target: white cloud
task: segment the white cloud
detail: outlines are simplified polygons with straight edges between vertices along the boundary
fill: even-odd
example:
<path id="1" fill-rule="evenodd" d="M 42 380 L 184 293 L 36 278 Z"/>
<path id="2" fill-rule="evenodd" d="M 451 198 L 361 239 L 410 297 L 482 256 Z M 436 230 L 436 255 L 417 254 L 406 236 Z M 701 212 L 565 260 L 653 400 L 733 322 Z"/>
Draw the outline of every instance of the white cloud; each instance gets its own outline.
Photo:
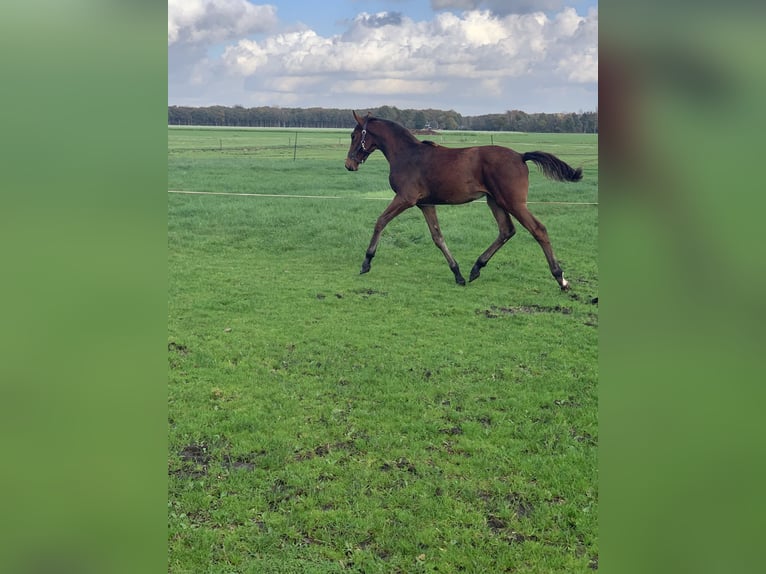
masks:
<path id="1" fill-rule="evenodd" d="M 343 38 L 323 38 L 309 30 L 278 35 L 259 42 L 244 40 L 226 49 L 222 58 L 231 71 L 250 75 L 269 61 L 275 68 L 292 73 L 350 72 L 372 77 L 407 79 L 401 76 L 417 77 L 421 75 L 440 76 L 455 71 L 454 64 L 467 73 L 479 73 L 483 69 L 511 71 L 518 67 L 495 56 L 512 55 L 518 53 L 521 44 L 529 47 L 519 56 L 521 60 L 537 57 L 542 49 L 543 33 L 546 20 L 535 16 L 509 17 L 505 20 L 498 20 L 486 12 L 473 12 L 460 19 L 453 15 L 440 15 L 432 22 L 418 23 L 405 18 L 400 24 L 368 27 L 366 15 L 356 21 L 353 26 Z"/>
<path id="2" fill-rule="evenodd" d="M 431 5 L 434 10 L 463 10 L 467 11 L 474 10 L 486 9 L 500 15 L 530 13 L 544 10 L 549 11 L 559 9 L 565 3 L 564 0 L 431 0 Z"/>
<path id="3" fill-rule="evenodd" d="M 275 91 L 291 94 L 292 93 L 299 93 L 311 88 L 321 82 L 321 79 L 314 76 L 278 76 L 273 79 L 271 83 L 272 89 Z"/>
<path id="4" fill-rule="evenodd" d="M 440 91 L 446 87 L 446 83 L 423 80 L 401 79 L 390 78 L 388 79 L 356 80 L 349 82 L 343 86 L 339 85 L 331 89 L 335 93 L 344 93 L 349 92 L 361 94 L 373 92 L 372 93 L 387 95 L 406 94 L 428 94 Z"/>
<path id="5" fill-rule="evenodd" d="M 207 61 L 194 67 L 197 81 L 206 85 L 207 97 L 220 85 L 220 100 L 197 105 L 290 105 L 344 107 L 363 100 L 365 104 L 452 108 L 468 114 L 467 106 L 492 105 L 495 111 L 517 108 L 535 112 L 534 105 L 551 106 L 544 94 L 559 94 L 575 83 L 590 88 L 574 90 L 579 99 L 590 97 L 592 103 L 568 102 L 548 111 L 569 111 L 595 108 L 598 57 L 597 50 L 598 11 L 594 9 L 582 17 L 571 7 L 549 16 L 541 12 L 501 15 L 488 11 L 468 11 L 458 15 L 448 12 L 437 13 L 431 20 L 417 22 L 399 13 L 358 14 L 344 34 L 326 38 L 309 29 L 279 33 L 256 40 L 229 27 L 213 25 L 214 19 L 201 16 L 200 1 L 171 0 L 171 5 L 179 5 L 174 22 L 189 22 L 176 36 L 175 42 L 193 42 L 196 37 L 208 41 L 217 35 L 240 38 L 223 47 L 216 56 L 206 55 Z M 217 7 L 228 3 L 230 16 L 234 5 L 244 4 L 257 9 L 243 0 L 217 0 Z M 255 28 L 254 11 L 248 25 L 237 23 L 252 32 Z M 169 89 L 171 100 L 176 86 L 184 81 L 176 77 Z M 169 18 L 169 45 L 171 41 L 171 26 Z"/>
<path id="6" fill-rule="evenodd" d="M 577 83 L 594 83 L 598 81 L 598 51 L 597 47 L 598 35 L 598 16 L 596 11 L 591 11 L 587 17 L 579 17 L 572 8 L 566 8 L 555 18 L 556 36 L 568 40 L 560 46 L 560 55 L 556 69 L 558 73 L 563 74 L 571 81 Z"/>
<path id="7" fill-rule="evenodd" d="M 268 31 L 276 25 L 276 9 L 270 5 L 255 5 L 245 0 L 168 0 L 168 46 L 178 42 L 196 44 L 212 44 L 232 40 L 249 34 Z"/>
<path id="8" fill-rule="evenodd" d="M 241 40 L 237 45 L 227 48 L 222 58 L 225 65 L 230 69 L 244 76 L 250 75 L 254 73 L 269 61 L 269 55 L 266 49 L 262 47 L 258 42 L 250 40 Z"/>

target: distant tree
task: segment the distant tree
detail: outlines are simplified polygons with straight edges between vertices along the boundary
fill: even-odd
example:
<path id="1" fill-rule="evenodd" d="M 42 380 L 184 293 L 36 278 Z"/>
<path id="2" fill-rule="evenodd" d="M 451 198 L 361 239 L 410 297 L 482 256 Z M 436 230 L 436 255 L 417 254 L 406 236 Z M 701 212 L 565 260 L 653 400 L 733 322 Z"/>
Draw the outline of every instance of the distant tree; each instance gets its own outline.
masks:
<path id="1" fill-rule="evenodd" d="M 399 110 L 395 107 L 385 105 L 377 109 L 375 113 L 376 117 L 380 117 L 380 118 L 398 122 L 400 119 L 401 114 Z"/>
<path id="2" fill-rule="evenodd" d="M 448 111 L 432 109 L 419 110 L 411 109 L 399 109 L 391 105 L 369 110 L 377 117 L 393 120 L 411 129 L 422 129 L 428 124 L 435 129 L 456 129 L 498 131 L 598 133 L 598 111 L 560 114 L 528 114 L 520 110 L 513 110 L 503 113 L 464 117 L 453 110 Z M 168 106 L 168 125 L 279 127 L 351 128 L 355 124 L 350 110 L 346 109 L 265 107 L 247 108 L 238 105 L 230 107 L 220 106 L 200 107 Z M 356 110 L 364 114 L 368 110 Z"/>

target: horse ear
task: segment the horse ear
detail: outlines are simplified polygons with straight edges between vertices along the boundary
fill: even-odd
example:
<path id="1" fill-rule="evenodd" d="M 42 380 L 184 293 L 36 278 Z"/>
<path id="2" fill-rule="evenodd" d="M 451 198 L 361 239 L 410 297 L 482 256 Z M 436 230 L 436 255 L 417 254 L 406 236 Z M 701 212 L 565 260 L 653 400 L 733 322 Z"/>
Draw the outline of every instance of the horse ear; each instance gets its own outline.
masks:
<path id="1" fill-rule="evenodd" d="M 360 126 L 364 123 L 362 119 L 358 116 L 355 110 L 352 110 L 353 115 L 355 119 Z"/>

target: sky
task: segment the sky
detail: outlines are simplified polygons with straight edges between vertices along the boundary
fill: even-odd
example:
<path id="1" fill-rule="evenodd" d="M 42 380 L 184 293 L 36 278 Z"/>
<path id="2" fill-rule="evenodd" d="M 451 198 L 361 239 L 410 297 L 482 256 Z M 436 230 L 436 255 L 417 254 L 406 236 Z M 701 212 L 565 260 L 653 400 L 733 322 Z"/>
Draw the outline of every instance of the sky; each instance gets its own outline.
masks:
<path id="1" fill-rule="evenodd" d="M 168 0 L 168 104 L 183 106 L 243 106 L 316 107 L 366 110 L 384 105 L 401 108 L 453 110 L 465 116 L 498 113 L 516 109 L 531 113 L 597 111 L 598 29 L 598 0 L 275 0 Z"/>

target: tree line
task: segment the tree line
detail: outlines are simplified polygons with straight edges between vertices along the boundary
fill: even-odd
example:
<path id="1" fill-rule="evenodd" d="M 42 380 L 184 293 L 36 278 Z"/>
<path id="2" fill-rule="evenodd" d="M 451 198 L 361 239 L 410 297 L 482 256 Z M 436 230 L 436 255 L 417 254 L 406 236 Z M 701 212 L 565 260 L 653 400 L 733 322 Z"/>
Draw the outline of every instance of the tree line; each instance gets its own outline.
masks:
<path id="1" fill-rule="evenodd" d="M 369 111 L 376 117 L 393 120 L 412 130 L 441 130 L 509 131 L 555 133 L 598 133 L 598 112 L 560 113 L 527 113 L 516 109 L 500 113 L 475 116 L 463 116 L 453 110 L 448 111 L 431 109 L 420 110 L 412 109 L 399 109 L 392 105 L 358 111 L 363 113 Z M 240 106 L 214 106 L 202 107 L 168 106 L 168 125 L 186 125 L 242 127 L 301 128 L 351 128 L 355 124 L 350 109 L 259 107 L 247 108 Z"/>

